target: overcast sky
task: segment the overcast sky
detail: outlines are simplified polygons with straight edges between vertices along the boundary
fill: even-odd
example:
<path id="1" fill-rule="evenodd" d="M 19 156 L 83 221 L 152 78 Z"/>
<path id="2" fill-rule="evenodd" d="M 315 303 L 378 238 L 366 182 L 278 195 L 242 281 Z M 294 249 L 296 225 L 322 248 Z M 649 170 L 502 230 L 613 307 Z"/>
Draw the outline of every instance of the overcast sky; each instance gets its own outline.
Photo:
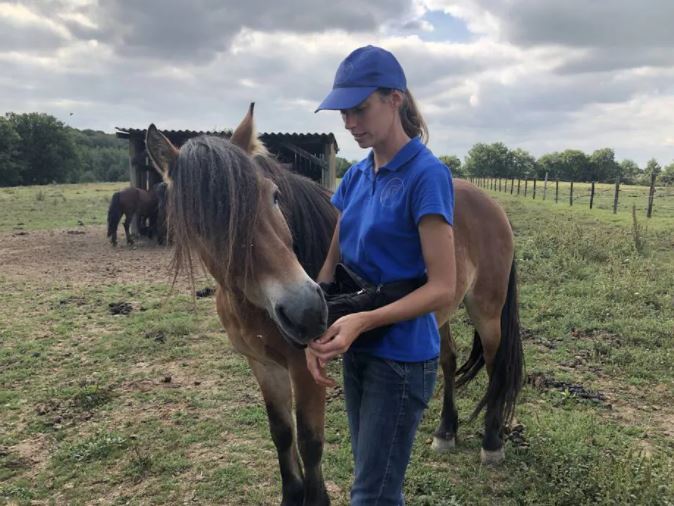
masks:
<path id="1" fill-rule="evenodd" d="M 674 0 L 300 0 L 278 1 L 248 0 L 30 0 L 0 3 L 0 112 L 47 112 L 74 127 L 114 131 L 114 126 L 143 128 L 153 121 L 159 128 L 211 130 L 235 127 L 251 100 L 256 102 L 258 131 L 333 132 L 337 136 L 341 156 L 354 160 L 365 155 L 342 127 L 338 112 L 312 112 L 331 86 L 338 63 L 354 48 L 373 43 L 391 50 L 401 62 L 430 129 L 430 146 L 437 155 L 454 154 L 463 158 L 474 143 L 502 141 L 511 148 L 521 147 L 535 155 L 572 148 L 589 152 L 602 147 L 614 147 L 618 161 L 629 157 L 641 165 L 654 156 L 663 166 L 674 161 Z"/>

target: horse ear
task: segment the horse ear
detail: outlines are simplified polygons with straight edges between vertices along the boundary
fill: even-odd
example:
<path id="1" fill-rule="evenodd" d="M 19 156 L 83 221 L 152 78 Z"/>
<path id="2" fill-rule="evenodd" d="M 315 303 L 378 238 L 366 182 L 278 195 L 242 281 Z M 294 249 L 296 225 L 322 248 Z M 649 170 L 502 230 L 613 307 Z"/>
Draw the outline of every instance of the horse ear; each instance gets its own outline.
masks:
<path id="1" fill-rule="evenodd" d="M 257 138 L 253 116 L 255 103 L 252 102 L 246 115 L 230 137 L 230 142 L 236 145 L 242 149 L 247 153 L 251 155 L 263 154 L 267 154 L 267 151 L 265 147 Z"/>
<path id="2" fill-rule="evenodd" d="M 177 158 L 179 151 L 168 139 L 165 135 L 158 130 L 153 123 L 147 128 L 146 141 L 147 152 L 154 165 L 159 172 L 166 183 L 170 183 L 169 168 L 172 162 Z"/>

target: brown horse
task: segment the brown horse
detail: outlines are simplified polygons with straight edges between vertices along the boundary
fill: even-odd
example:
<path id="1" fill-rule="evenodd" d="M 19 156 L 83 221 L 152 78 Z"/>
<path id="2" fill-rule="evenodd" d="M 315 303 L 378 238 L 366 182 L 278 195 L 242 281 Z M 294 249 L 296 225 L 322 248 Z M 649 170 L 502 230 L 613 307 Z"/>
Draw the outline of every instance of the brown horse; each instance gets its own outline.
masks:
<path id="1" fill-rule="evenodd" d="M 117 246 L 117 228 L 123 214 L 125 218 L 123 225 L 126 237 L 127 244 L 132 245 L 134 242 L 129 232 L 129 227 L 134 216 L 138 214 L 141 232 L 146 232 L 151 237 L 156 226 L 158 201 L 154 191 L 149 192 L 139 188 L 129 187 L 113 194 L 108 211 L 108 231 L 107 236 L 110 240 L 113 246 Z M 149 228 L 145 229 L 145 221 L 149 219 Z"/>
<path id="2" fill-rule="evenodd" d="M 297 348 L 324 333 L 327 315 L 324 297 L 314 281 L 327 252 L 336 221 L 336 210 L 330 205 L 328 192 L 316 184 L 281 168 L 260 145 L 253 130 L 253 106 L 229 140 L 204 136 L 187 141 L 179 150 L 153 125 L 148 128 L 146 141 L 148 153 L 168 184 L 169 219 L 174 240 L 176 269 L 189 264 L 195 253 L 218 283 L 216 309 L 234 347 L 246 356 L 264 396 L 272 436 L 278 452 L 282 481 L 283 504 L 329 505 L 321 472 L 325 390 L 314 382 L 306 367 L 304 352 Z M 512 229 L 502 209 L 479 189 L 463 180 L 455 181 L 455 244 L 457 264 L 457 297 L 451 306 L 436 314 L 441 330 L 445 393 L 441 421 L 434 438 L 434 448 L 444 451 L 454 445 L 458 423 L 454 399 L 456 355 L 447 321 L 463 299 L 476 330 L 471 356 L 460 370 L 459 383 L 471 380 L 485 363 L 490 377 L 488 390 L 472 416 L 487 406 L 482 462 L 495 463 L 503 459 L 503 426 L 511 417 L 522 380 L 523 363 L 519 329 Z M 304 473 L 297 454 L 292 409 L 294 396 L 298 445 L 304 466 Z"/>

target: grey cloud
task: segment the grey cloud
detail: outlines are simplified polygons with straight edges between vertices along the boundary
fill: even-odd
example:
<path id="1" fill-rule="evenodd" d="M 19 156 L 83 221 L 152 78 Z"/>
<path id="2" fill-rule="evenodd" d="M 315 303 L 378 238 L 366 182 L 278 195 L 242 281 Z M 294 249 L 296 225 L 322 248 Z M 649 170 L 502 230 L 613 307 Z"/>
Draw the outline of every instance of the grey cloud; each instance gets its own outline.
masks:
<path id="1" fill-rule="evenodd" d="M 66 37 L 45 26 L 37 25 L 18 25 L 10 23 L 8 19 L 4 18 L 0 18 L 0 51 L 5 52 L 15 51 L 40 52 L 47 50 L 51 51 L 55 48 L 60 47 L 67 43 Z"/>
<path id="2" fill-rule="evenodd" d="M 285 2 L 267 2 L 263 0 L 216 2 L 212 0 L 199 0 L 191 2 L 155 0 L 141 2 L 118 0 L 102 2 L 95 16 L 101 27 L 98 36 L 104 41 L 111 44 L 121 55 L 156 58 L 174 61 L 190 60 L 203 62 L 211 60 L 216 54 L 228 48 L 232 40 L 243 27 L 269 32 L 280 31 L 291 31 L 300 33 L 319 32 L 331 29 L 340 29 L 349 32 L 375 31 L 379 25 L 390 19 L 399 17 L 410 8 L 410 0 L 379 0 L 365 4 L 358 0 L 313 2 L 309 0 L 296 0 Z"/>
<path id="3" fill-rule="evenodd" d="M 543 2 L 539 0 L 515 0 L 511 2 L 503 2 L 499 0 L 477 0 L 479 5 L 499 19 L 502 39 L 521 47 L 558 46 L 589 50 L 582 56 L 576 57 L 561 69 L 565 72 L 620 69 L 644 66 L 665 66 L 673 64 L 674 34 L 672 23 L 674 16 L 674 3 L 670 0 L 651 0 L 644 2 L 629 0 L 596 1 L 572 0 L 564 2 Z"/>

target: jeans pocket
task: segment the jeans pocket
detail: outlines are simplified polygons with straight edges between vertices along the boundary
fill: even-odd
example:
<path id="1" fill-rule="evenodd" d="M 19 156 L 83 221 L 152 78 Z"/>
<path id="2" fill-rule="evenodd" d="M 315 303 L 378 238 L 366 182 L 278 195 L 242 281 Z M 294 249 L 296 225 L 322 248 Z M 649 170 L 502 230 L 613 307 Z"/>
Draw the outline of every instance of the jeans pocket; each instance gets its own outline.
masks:
<path id="1" fill-rule="evenodd" d="M 400 376 L 400 378 L 405 379 L 407 375 L 408 370 L 408 366 L 406 362 L 401 362 L 389 359 L 382 359 L 382 361 L 388 365 L 394 372 Z"/>
<path id="2" fill-rule="evenodd" d="M 430 360 L 423 362 L 423 383 L 424 399 L 427 404 L 432 397 L 436 382 L 438 365 L 439 359 L 435 358 Z"/>

